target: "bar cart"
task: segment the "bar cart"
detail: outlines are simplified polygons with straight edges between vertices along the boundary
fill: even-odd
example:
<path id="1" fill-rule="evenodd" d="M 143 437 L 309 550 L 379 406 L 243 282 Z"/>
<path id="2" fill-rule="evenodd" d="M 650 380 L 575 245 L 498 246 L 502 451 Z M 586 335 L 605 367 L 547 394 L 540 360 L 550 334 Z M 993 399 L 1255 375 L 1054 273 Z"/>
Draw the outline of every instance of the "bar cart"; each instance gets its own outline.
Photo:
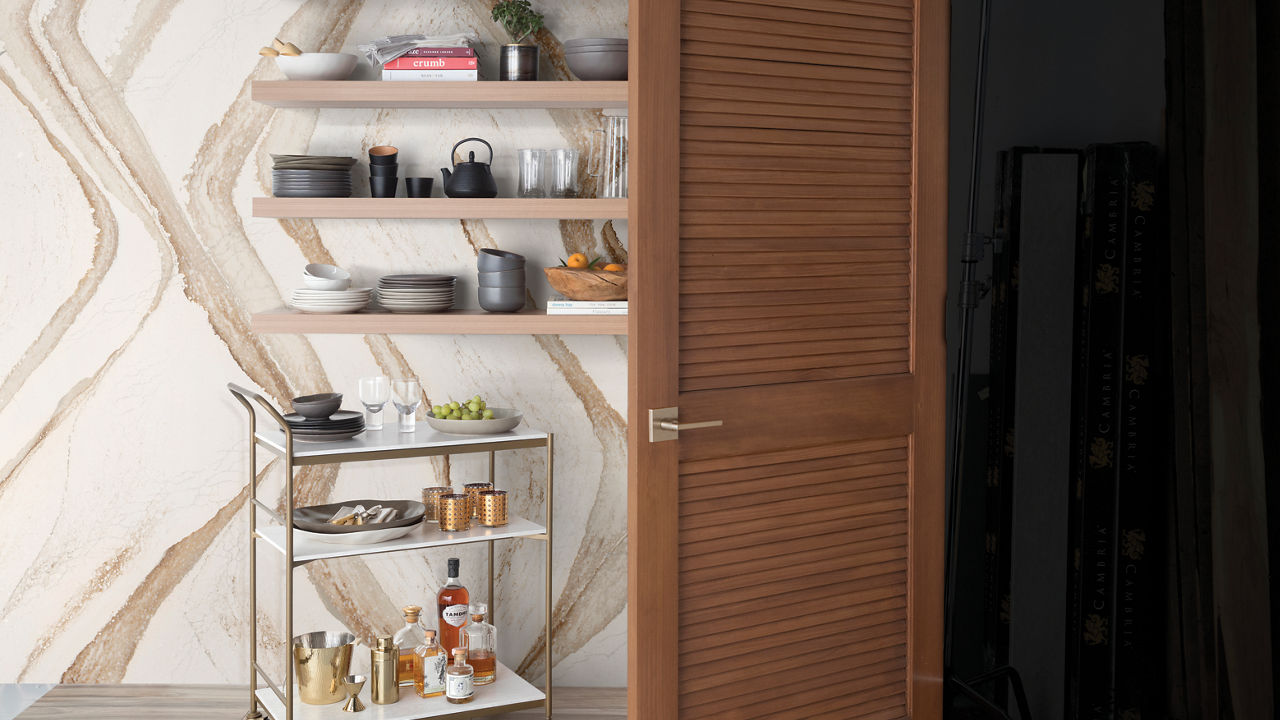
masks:
<path id="1" fill-rule="evenodd" d="M 494 542 L 501 539 L 524 538 L 544 541 L 545 557 L 544 657 L 547 674 L 542 691 L 499 663 L 498 679 L 466 705 L 450 704 L 442 697 L 424 699 L 402 689 L 400 702 L 388 705 L 368 705 L 362 716 L 368 720 L 415 720 L 429 718 L 467 718 L 542 706 L 548 719 L 552 717 L 552 600 L 553 434 L 519 429 L 494 435 L 467 436 L 443 434 L 421 424 L 413 434 L 401 433 L 395 424 L 341 442 L 295 443 L 292 432 L 279 411 L 260 394 L 231 383 L 226 386 L 247 411 L 249 422 L 249 560 L 250 624 L 249 634 L 250 708 L 245 719 L 269 717 L 273 720 L 348 720 L 352 715 L 341 710 L 341 704 L 313 705 L 295 703 L 294 672 L 292 660 L 293 616 L 293 569 L 308 563 L 331 559 L 482 542 L 488 543 L 488 599 L 491 619 L 496 617 L 494 587 Z M 506 526 L 493 528 L 478 526 L 466 532 L 447 533 L 425 522 L 401 538 L 368 545 L 337 545 L 295 537 L 287 529 L 293 527 L 294 468 L 302 466 L 487 452 L 489 482 L 494 482 L 494 460 L 497 451 L 544 447 L 546 451 L 546 527 L 513 515 Z M 283 684 L 274 682 L 257 660 L 257 572 L 256 553 L 258 540 L 282 553 L 285 570 L 284 599 L 285 676 Z M 283 515 L 257 498 L 257 449 L 261 447 L 282 459 L 285 473 Z M 258 430 L 255 402 L 279 427 Z M 260 510 L 278 525 L 259 528 L 256 520 Z M 259 677 L 267 686 L 258 688 Z"/>

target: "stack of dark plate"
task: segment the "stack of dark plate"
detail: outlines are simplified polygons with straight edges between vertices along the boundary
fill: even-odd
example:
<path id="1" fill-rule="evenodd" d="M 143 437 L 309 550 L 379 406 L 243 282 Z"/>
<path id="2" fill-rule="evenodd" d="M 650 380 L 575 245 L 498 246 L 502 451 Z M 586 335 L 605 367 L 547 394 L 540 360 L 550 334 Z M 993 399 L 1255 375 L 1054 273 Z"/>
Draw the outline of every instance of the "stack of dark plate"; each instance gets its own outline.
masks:
<path id="1" fill-rule="evenodd" d="M 456 277 L 451 275 L 404 274 L 383 276 L 379 281 L 377 293 L 379 305 L 394 313 L 429 313 L 449 310 L 454 304 Z"/>
<path id="2" fill-rule="evenodd" d="M 309 418 L 296 413 L 284 415 L 285 420 L 291 429 L 294 439 L 301 442 L 335 442 L 349 439 L 365 430 L 363 414 L 357 411 L 338 411 L 326 418 Z"/>
<path id="3" fill-rule="evenodd" d="M 351 170 L 357 159 L 349 157 L 297 155 L 273 155 L 273 194 L 277 197 L 350 197 L 352 193 Z"/>

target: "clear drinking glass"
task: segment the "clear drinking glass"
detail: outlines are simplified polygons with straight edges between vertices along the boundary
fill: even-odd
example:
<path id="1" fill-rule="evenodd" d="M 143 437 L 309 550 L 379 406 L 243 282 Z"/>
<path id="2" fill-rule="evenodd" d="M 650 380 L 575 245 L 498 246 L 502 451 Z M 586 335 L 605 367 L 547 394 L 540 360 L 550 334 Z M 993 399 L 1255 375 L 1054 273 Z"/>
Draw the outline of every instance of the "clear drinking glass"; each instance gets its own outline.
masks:
<path id="1" fill-rule="evenodd" d="M 591 131 L 599 136 L 593 142 L 593 146 L 591 163 L 597 170 L 590 175 L 597 178 L 597 198 L 626 198 L 628 194 L 628 127 L 627 116 L 616 111 L 604 110 L 604 128 Z"/>
<path id="2" fill-rule="evenodd" d="M 399 427 L 401 432 L 414 432 L 416 428 L 416 411 L 421 402 L 421 388 L 417 379 L 399 379 L 392 381 L 392 388 L 393 402 L 399 412 Z"/>
<path id="3" fill-rule="evenodd" d="M 382 430 L 382 411 L 385 405 L 390 399 L 390 383 L 388 378 L 383 375 L 359 378 L 359 397 L 366 410 L 366 430 Z"/>
<path id="4" fill-rule="evenodd" d="M 524 198 L 541 198 L 546 196 L 545 181 L 545 173 L 546 151 L 541 149 L 518 149 L 518 155 L 519 177 L 518 196 Z"/>
<path id="5" fill-rule="evenodd" d="M 548 196 L 554 198 L 573 198 L 578 196 L 578 151 L 574 149 L 560 148 L 548 150 Z"/>

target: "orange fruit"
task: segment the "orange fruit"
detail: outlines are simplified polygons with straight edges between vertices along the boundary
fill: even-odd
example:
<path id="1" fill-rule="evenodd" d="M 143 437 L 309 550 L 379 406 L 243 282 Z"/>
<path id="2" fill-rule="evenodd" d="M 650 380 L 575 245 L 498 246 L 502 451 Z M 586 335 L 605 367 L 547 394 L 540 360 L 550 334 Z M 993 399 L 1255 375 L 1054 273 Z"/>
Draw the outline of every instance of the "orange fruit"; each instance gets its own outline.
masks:
<path id="1" fill-rule="evenodd" d="M 568 257 L 566 263 L 567 267 L 580 269 L 587 268 L 588 264 L 588 259 L 583 253 L 576 253 Z"/>
<path id="2" fill-rule="evenodd" d="M 624 272 L 625 268 L 621 265 L 612 263 L 606 265 L 602 268 L 604 271 L 615 272 Z"/>

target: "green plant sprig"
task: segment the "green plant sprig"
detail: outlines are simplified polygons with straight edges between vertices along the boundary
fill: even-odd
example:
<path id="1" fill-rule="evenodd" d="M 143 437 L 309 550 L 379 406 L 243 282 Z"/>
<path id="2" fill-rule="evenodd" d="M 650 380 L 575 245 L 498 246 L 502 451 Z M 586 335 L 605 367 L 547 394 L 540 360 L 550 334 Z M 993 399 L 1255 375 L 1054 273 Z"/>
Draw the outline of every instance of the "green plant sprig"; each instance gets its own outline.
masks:
<path id="1" fill-rule="evenodd" d="M 515 44 L 520 44 L 531 35 L 544 27 L 544 16 L 534 11 L 529 0 L 504 0 L 494 6 L 491 15 L 492 19 L 502 25 Z"/>

